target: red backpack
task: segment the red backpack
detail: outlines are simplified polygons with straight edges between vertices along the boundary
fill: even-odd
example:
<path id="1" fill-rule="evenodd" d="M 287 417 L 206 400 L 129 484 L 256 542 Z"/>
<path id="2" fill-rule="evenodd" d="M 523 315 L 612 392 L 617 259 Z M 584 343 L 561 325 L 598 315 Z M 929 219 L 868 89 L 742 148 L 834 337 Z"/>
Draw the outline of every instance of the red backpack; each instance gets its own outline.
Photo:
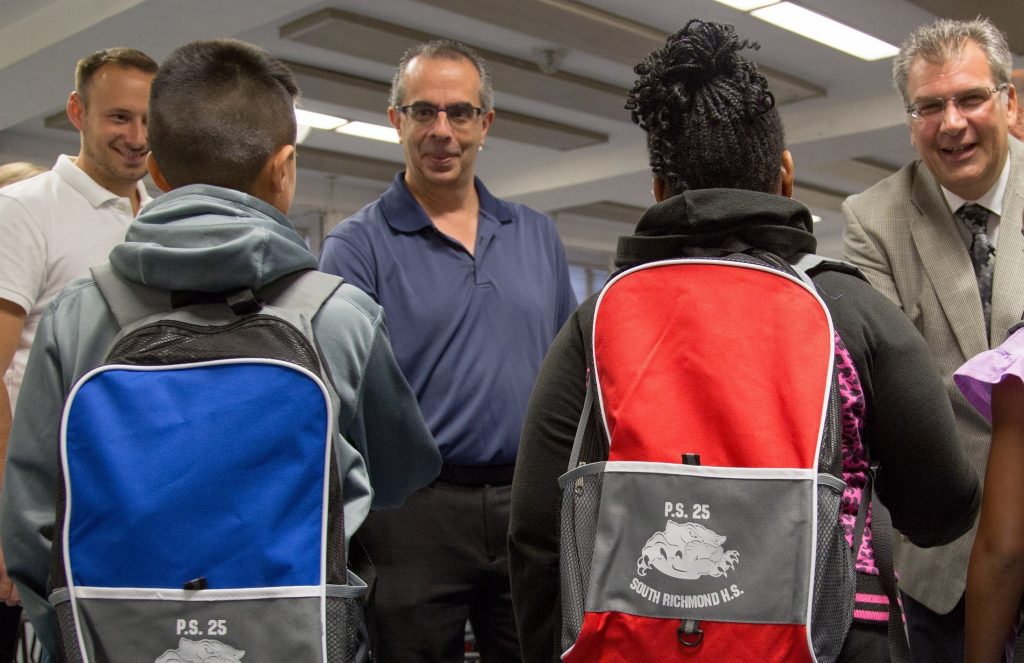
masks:
<path id="1" fill-rule="evenodd" d="M 852 555 L 838 518 L 843 482 L 838 389 L 834 373 L 835 335 L 830 315 L 809 278 L 770 253 L 758 252 L 714 258 L 687 258 L 648 263 L 613 276 L 602 291 L 595 309 L 589 386 L 568 472 L 559 479 L 564 492 L 560 522 L 563 661 L 578 662 L 750 661 L 788 663 L 836 660 L 852 620 L 856 582 Z"/>

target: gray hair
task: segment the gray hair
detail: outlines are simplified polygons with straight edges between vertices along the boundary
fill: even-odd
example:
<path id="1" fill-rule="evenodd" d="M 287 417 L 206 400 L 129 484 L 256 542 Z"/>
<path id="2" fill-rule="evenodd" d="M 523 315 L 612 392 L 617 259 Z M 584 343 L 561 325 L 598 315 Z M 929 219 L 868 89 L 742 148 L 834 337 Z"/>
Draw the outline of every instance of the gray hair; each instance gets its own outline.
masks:
<path id="1" fill-rule="evenodd" d="M 395 107 L 399 106 L 404 98 L 405 90 L 405 74 L 409 64 L 415 58 L 419 56 L 429 59 L 467 60 L 476 68 L 481 80 L 479 94 L 481 105 L 487 112 L 493 109 L 493 91 L 491 77 L 484 60 L 471 48 L 458 42 L 450 40 L 436 40 L 417 45 L 407 50 L 403 55 L 394 73 L 390 93 L 389 102 L 390 106 Z"/>
<path id="2" fill-rule="evenodd" d="M 910 104 L 908 85 L 909 72 L 914 60 L 921 59 L 928 63 L 941 64 L 962 51 L 968 41 L 972 41 L 980 47 L 986 56 L 995 85 L 1009 84 L 1012 67 L 1012 58 L 1005 36 L 989 19 L 979 17 L 972 20 L 961 20 L 941 19 L 930 25 L 919 27 L 906 38 L 893 62 L 893 83 L 900 93 L 905 105 Z"/>

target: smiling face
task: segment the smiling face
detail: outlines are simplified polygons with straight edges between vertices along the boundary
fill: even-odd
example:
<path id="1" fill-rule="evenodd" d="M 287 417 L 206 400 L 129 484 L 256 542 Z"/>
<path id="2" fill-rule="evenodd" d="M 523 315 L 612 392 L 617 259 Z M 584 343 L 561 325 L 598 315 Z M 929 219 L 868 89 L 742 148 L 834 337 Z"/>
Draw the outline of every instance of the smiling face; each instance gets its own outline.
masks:
<path id="1" fill-rule="evenodd" d="M 911 141 L 930 171 L 942 186 L 965 199 L 976 200 L 992 187 L 998 180 L 1008 155 L 1008 125 L 1016 120 L 1017 103 L 1015 92 L 1011 86 L 1006 92 L 993 94 L 988 101 L 973 109 L 961 109 L 949 101 L 940 115 L 910 120 Z M 990 67 L 982 49 L 973 42 L 968 42 L 962 50 L 942 63 L 931 63 L 917 58 L 910 67 L 907 86 L 911 103 L 927 98 L 948 98 L 972 89 L 996 87 Z"/>
<path id="2" fill-rule="evenodd" d="M 397 130 L 403 146 L 406 168 L 405 180 L 412 191 L 427 191 L 436 187 L 459 187 L 472 186 L 476 156 L 485 139 L 494 114 L 492 109 L 463 126 L 453 126 L 444 112 L 438 113 L 433 122 L 422 124 L 415 122 L 392 106 L 388 111 L 389 119 Z M 420 56 L 411 61 L 405 71 L 404 96 L 399 105 L 428 104 L 441 108 L 459 104 L 482 105 L 480 97 L 481 79 L 474 65 L 467 59 L 427 58 Z"/>
<path id="3" fill-rule="evenodd" d="M 123 67 L 117 64 L 106 64 L 100 68 L 88 82 L 84 94 L 73 91 L 67 105 L 68 117 L 81 134 L 81 149 L 76 164 L 99 184 L 110 191 L 122 196 L 130 196 L 134 190 L 136 182 L 145 175 L 148 149 L 146 124 L 149 92 L 153 75 L 131 67 Z"/>

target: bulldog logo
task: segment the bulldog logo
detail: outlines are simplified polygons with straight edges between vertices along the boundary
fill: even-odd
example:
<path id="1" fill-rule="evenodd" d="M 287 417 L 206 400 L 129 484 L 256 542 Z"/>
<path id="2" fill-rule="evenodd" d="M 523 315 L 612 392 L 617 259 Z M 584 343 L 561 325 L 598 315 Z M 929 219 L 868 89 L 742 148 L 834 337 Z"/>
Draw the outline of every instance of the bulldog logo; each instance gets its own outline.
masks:
<path id="1" fill-rule="evenodd" d="M 181 637 L 178 649 L 165 651 L 154 663 L 240 663 L 246 651 L 235 649 L 221 642 L 210 639 L 204 639 L 197 642 Z"/>
<path id="2" fill-rule="evenodd" d="M 735 550 L 725 551 L 723 547 L 726 538 L 699 524 L 693 523 L 679 524 L 672 520 L 668 520 L 664 531 L 657 532 L 647 541 L 637 562 L 637 574 L 644 577 L 648 570 L 653 568 L 668 576 L 683 579 L 696 579 L 703 576 L 727 577 L 727 572 L 737 565 L 740 554 Z"/>

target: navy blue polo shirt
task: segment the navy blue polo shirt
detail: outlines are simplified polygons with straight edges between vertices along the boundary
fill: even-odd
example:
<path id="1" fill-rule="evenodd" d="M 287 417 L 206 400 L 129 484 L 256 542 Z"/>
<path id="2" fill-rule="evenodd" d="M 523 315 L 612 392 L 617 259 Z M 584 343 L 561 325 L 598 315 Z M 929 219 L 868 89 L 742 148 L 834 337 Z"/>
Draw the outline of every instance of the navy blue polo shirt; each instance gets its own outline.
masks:
<path id="1" fill-rule="evenodd" d="M 473 256 L 457 242 L 438 231 L 404 183 L 404 172 L 399 172 L 389 189 L 377 200 L 338 225 L 325 240 L 320 260 L 320 270 L 339 275 L 371 295 L 384 309 L 397 362 L 416 395 L 426 421 L 447 464 L 476 466 L 514 463 L 526 404 L 540 365 L 550 343 L 577 304 L 569 280 L 565 251 L 550 218 L 529 208 L 494 198 L 478 179 L 474 181 L 480 204 L 477 240 Z"/>

